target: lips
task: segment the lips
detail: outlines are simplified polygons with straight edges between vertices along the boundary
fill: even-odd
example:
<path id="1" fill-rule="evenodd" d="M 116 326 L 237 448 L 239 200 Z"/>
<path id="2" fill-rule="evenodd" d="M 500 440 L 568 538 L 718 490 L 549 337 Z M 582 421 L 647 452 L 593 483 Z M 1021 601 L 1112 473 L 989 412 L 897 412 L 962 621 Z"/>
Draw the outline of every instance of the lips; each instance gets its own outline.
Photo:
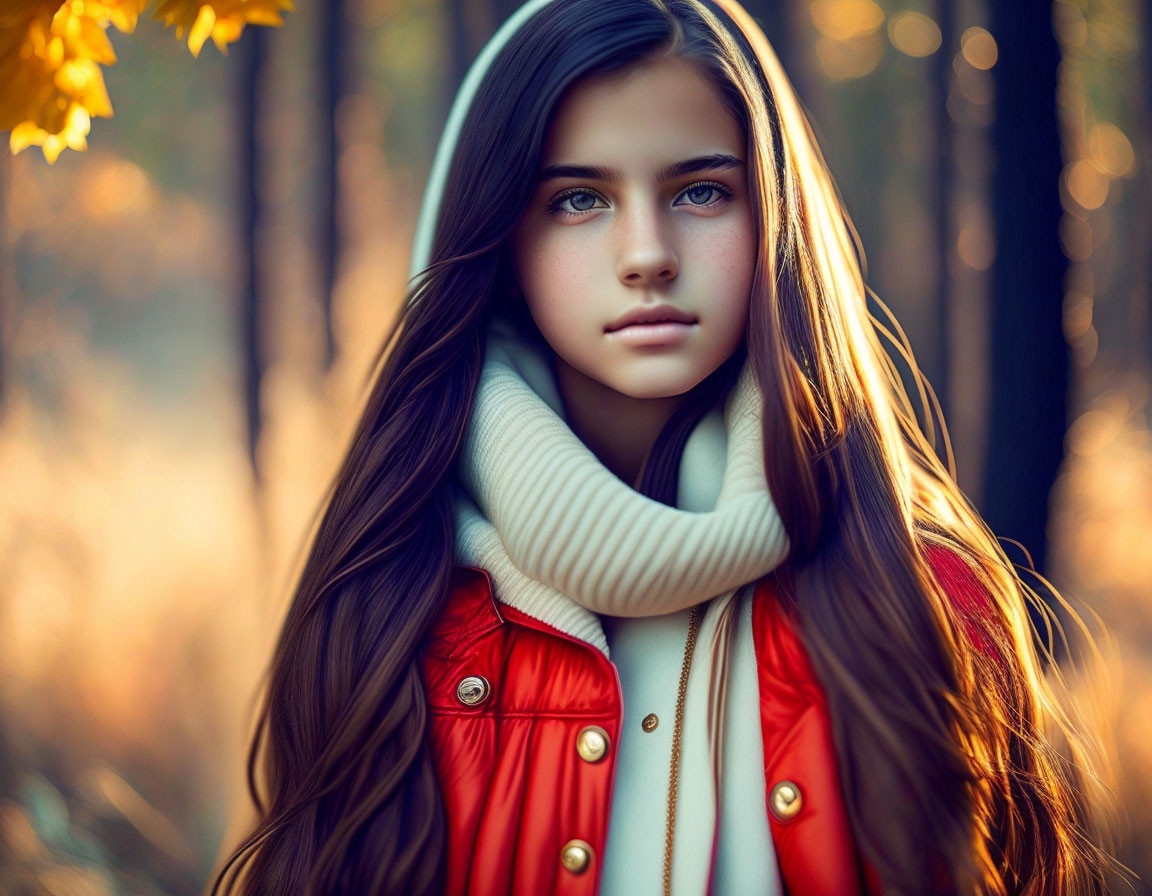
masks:
<path id="1" fill-rule="evenodd" d="M 697 318 L 693 315 L 669 305 L 663 304 L 649 307 L 635 308 L 608 324 L 605 328 L 606 333 L 614 332 L 635 325 L 666 323 L 693 324 L 697 322 Z"/>

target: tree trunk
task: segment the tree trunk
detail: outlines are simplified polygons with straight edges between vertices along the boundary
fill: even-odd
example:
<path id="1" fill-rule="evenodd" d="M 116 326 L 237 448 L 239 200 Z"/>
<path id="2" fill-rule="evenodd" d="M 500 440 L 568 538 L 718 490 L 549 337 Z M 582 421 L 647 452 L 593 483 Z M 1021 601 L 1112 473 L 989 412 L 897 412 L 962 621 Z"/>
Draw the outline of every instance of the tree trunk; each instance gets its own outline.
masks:
<path id="1" fill-rule="evenodd" d="M 1141 142 L 1143 158 L 1137 161 L 1138 166 L 1142 160 L 1145 167 L 1145 173 L 1141 180 L 1147 192 L 1149 188 L 1149 178 L 1147 173 L 1152 167 L 1152 0 L 1144 0 L 1141 6 L 1142 20 L 1142 43 L 1144 74 L 1144 87 L 1142 112 L 1138 117 L 1142 124 Z M 1142 293 L 1145 335 L 1149 341 L 1144 344 L 1149 353 L 1143 355 L 1144 365 L 1152 363 L 1152 303 L 1152 283 L 1147 278 L 1140 288 Z M 1145 191 L 1144 198 L 1144 209 L 1152 208 L 1152 195 Z M 1146 238 L 1152 233 L 1145 222 L 1144 233 Z M 1148 257 L 1152 257 L 1151 250 Z"/>
<path id="2" fill-rule="evenodd" d="M 15 323 L 14 309 L 15 305 L 15 255 L 7 227 L 8 193 L 12 167 L 12 159 L 7 146 L 0 148 L 0 419 L 6 408 L 12 386 L 13 365 L 10 350 L 12 343 L 12 329 Z"/>
<path id="3" fill-rule="evenodd" d="M 1049 495 L 1062 461 L 1069 400 L 1069 354 L 1062 327 L 1063 283 L 1068 264 L 1057 237 L 1061 213 L 1058 185 L 1062 162 L 1055 92 L 1060 51 L 1052 30 L 1050 0 L 996 0 L 991 4 L 992 32 L 999 45 L 999 60 L 993 69 L 997 106 L 993 137 L 997 165 L 993 180 L 993 210 L 997 239 L 991 315 L 991 396 L 983 513 L 992 530 L 1002 538 L 1018 540 L 1030 554 L 1039 573 L 1045 571 Z"/>
<path id="4" fill-rule="evenodd" d="M 344 0 L 329 0 L 320 7 L 321 46 L 320 91 L 323 104 L 323 129 L 320 142 L 318 163 L 320 167 L 319 214 L 320 227 L 319 246 L 321 273 L 321 297 L 324 342 L 323 365 L 325 371 L 330 370 L 335 356 L 335 347 L 332 323 L 333 294 L 339 257 L 338 192 L 337 166 L 339 151 L 336 117 L 337 107 L 347 90 L 346 51 L 349 44 L 347 37 L 348 28 Z"/>
<path id="5" fill-rule="evenodd" d="M 246 27 L 238 45 L 240 87 L 237 107 L 239 140 L 237 165 L 241 247 L 240 260 L 240 335 L 244 374 L 243 378 L 249 459 L 255 482 L 259 486 L 262 480 L 256 451 L 263 423 L 259 388 L 265 364 L 262 348 L 262 340 L 257 233 L 260 213 L 257 183 L 260 174 L 257 117 L 258 88 L 266 57 L 266 27 Z"/>
<path id="6" fill-rule="evenodd" d="M 453 100 L 478 49 L 473 47 L 473 30 L 471 23 L 475 15 L 476 0 L 447 0 L 446 11 L 449 21 L 449 46 L 448 51 L 450 78 L 448 83 L 449 103 Z"/>
<path id="7" fill-rule="evenodd" d="M 950 331 L 951 285 L 949 265 L 954 240 L 951 223 L 954 192 L 954 141 L 952 120 L 948 110 L 948 100 L 953 74 L 953 59 L 956 52 L 954 14 L 951 0 L 941 0 L 937 4 L 938 22 L 942 37 L 941 46 L 933 60 L 933 87 L 932 106 L 934 146 L 931 162 L 935 170 L 935 218 L 937 266 L 937 325 L 925 371 L 939 399 L 945 420 L 949 419 L 951 361 Z"/>
<path id="8" fill-rule="evenodd" d="M 519 8 L 523 5 L 522 0 L 491 0 L 493 16 L 493 20 L 492 24 L 493 32 Z"/>
<path id="9" fill-rule="evenodd" d="M 324 104 L 324 130 L 320 137 L 320 190 L 319 203 L 320 235 L 320 304 L 324 322 L 324 371 L 331 370 L 336 354 L 335 340 L 332 331 L 332 298 L 340 256 L 340 184 L 336 176 L 336 164 L 340 157 L 340 137 L 336 129 L 336 110 L 348 89 L 348 18 L 343 0 L 327 0 L 320 8 L 320 97 Z"/>

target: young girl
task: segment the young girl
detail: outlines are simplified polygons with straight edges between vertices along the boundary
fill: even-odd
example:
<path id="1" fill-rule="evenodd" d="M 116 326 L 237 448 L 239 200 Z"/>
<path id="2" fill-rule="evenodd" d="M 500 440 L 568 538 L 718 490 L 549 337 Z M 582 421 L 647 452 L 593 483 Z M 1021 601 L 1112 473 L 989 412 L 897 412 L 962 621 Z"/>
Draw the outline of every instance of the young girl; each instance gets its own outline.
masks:
<path id="1" fill-rule="evenodd" d="M 1063 894 L 1092 892 L 1103 881 L 1108 859 L 1092 837 L 1082 765 L 1063 758 L 1049 732 L 1084 747 L 1045 689 L 1015 572 L 924 436 L 869 316 L 849 222 L 796 98 L 763 34 L 734 0 L 532 0 L 486 46 L 460 91 L 434 164 L 413 252 L 413 283 L 347 455 L 335 479 L 277 647 L 248 773 L 260 819 L 215 881 L 213 893 L 306 894 L 783 894 Z"/>

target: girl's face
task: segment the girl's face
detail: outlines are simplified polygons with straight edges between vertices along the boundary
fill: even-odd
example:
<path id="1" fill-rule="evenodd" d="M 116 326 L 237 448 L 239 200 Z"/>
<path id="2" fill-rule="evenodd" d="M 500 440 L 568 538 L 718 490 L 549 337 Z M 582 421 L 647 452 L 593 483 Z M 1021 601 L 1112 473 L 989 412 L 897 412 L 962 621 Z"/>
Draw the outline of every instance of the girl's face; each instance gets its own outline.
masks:
<path id="1" fill-rule="evenodd" d="M 631 398 L 665 398 L 686 393 L 713 372 L 739 347 L 745 331 L 756 248 L 755 225 L 746 185 L 745 140 L 740 123 L 730 115 L 716 87 L 694 64 L 681 59 L 664 59 L 612 77 L 592 77 L 573 86 L 559 105 L 545 141 L 537 188 L 513 235 L 512 252 L 516 273 L 534 322 L 555 352 L 561 385 L 582 375 Z"/>

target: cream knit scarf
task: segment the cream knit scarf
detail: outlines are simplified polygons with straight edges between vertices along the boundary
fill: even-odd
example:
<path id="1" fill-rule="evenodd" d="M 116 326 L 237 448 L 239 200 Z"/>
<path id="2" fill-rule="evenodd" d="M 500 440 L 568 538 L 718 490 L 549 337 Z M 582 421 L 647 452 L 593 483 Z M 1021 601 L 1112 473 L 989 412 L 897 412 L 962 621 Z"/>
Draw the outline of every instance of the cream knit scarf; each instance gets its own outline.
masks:
<path id="1" fill-rule="evenodd" d="M 561 399 L 548 361 L 498 319 L 490 327 L 484 365 L 457 472 L 462 485 L 456 504 L 457 562 L 487 570 L 499 600 L 609 653 L 599 614 L 635 617 L 673 613 L 709 600 L 701 625 L 690 679 L 704 679 L 689 691 L 686 719 L 706 714 L 714 793 L 719 793 L 728 659 L 739 589 L 773 570 L 787 554 L 788 540 L 764 478 L 761 425 L 762 401 L 747 363 L 724 403 L 699 422 L 686 443 L 679 472 L 678 506 L 673 508 L 642 495 L 609 471 L 565 424 Z M 691 706 L 691 694 L 707 694 L 706 705 Z"/>
<path id="2" fill-rule="evenodd" d="M 606 468 L 565 423 L 560 396 L 546 359 L 499 319 L 490 326 L 486 356 L 458 470 L 464 489 L 457 501 L 457 558 L 488 570 L 497 591 L 497 598 L 609 652 L 598 614 L 635 617 L 672 613 L 731 592 L 774 569 L 787 553 L 788 541 L 764 477 L 761 426 L 762 405 L 750 367 L 746 364 L 724 405 L 704 418 L 688 439 L 681 462 L 679 507 L 670 507 L 640 494 Z"/>

